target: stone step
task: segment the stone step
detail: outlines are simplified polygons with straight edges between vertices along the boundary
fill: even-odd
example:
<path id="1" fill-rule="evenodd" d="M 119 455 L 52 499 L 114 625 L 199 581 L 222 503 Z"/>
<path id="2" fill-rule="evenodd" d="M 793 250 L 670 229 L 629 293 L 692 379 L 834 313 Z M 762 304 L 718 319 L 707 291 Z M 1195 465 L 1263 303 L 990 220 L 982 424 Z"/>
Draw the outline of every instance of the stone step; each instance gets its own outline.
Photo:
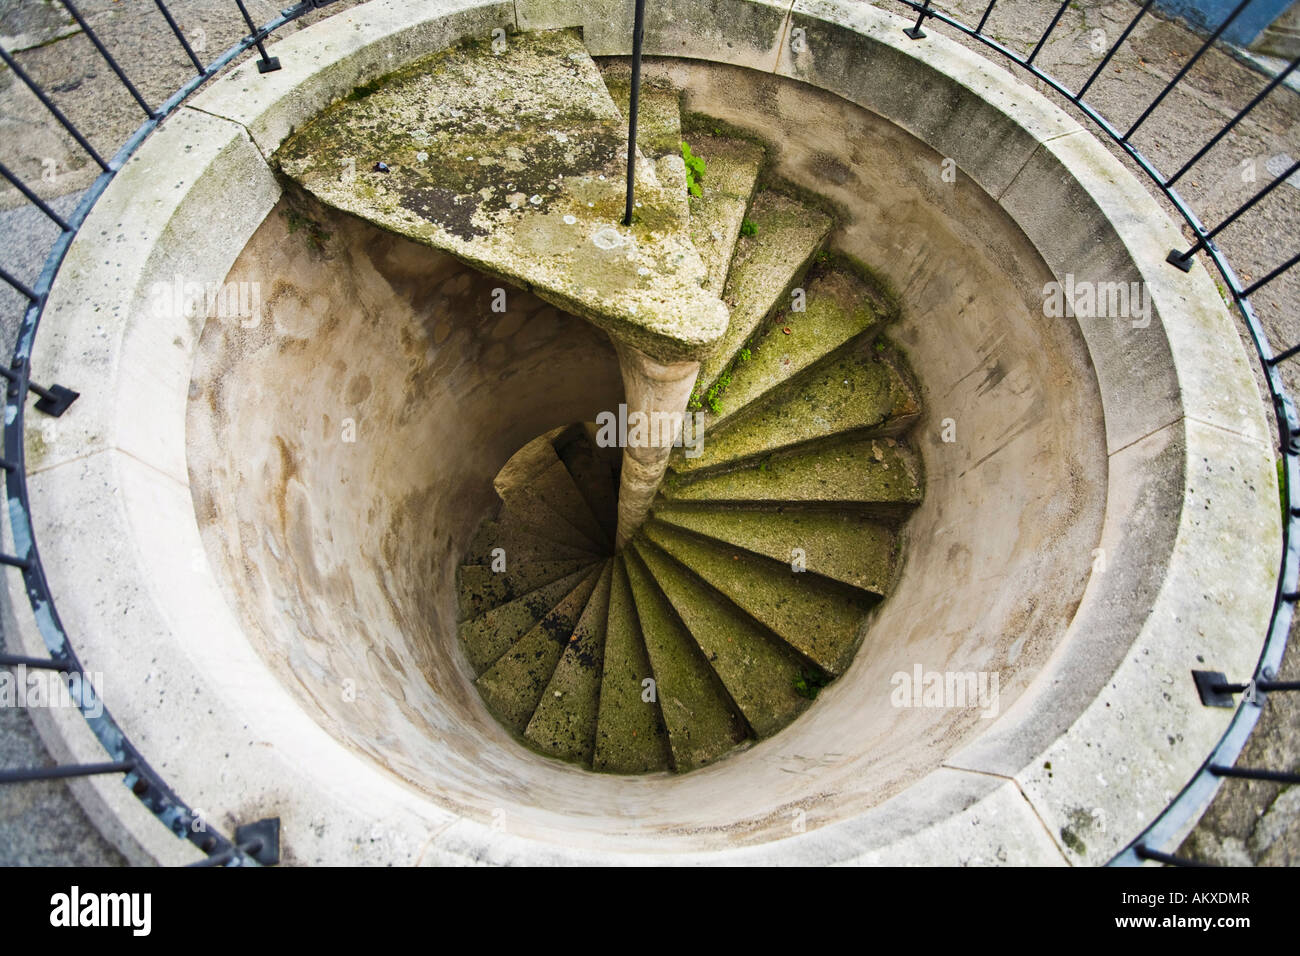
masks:
<path id="1" fill-rule="evenodd" d="M 458 569 L 459 621 L 465 621 L 474 618 L 493 608 L 525 595 L 551 582 L 574 573 L 588 566 L 591 562 L 575 560 L 525 562 L 512 567 L 507 560 L 507 571 L 495 572 L 489 564 L 466 564 Z"/>
<path id="2" fill-rule="evenodd" d="M 774 639 L 766 630 L 656 546 L 646 541 L 637 541 L 637 551 L 711 667 L 757 737 L 766 738 L 784 727 L 806 708 L 809 702 L 795 690 L 795 683 L 807 667 L 785 644 Z"/>
<path id="3" fill-rule="evenodd" d="M 896 514 L 921 502 L 923 493 L 920 457 L 896 439 L 850 438 L 825 440 L 793 451 L 768 456 L 739 469 L 695 477 L 671 475 L 661 490 L 667 500 L 722 502 L 793 502 L 857 506 L 882 514 Z"/>
<path id="4" fill-rule="evenodd" d="M 727 328 L 728 312 L 717 292 L 703 288 L 705 265 L 690 239 L 680 188 L 659 182 L 653 162 L 637 153 L 637 210 L 632 226 L 623 227 L 627 154 L 627 126 L 576 30 L 513 34 L 501 52 L 483 37 L 425 57 L 335 102 L 287 139 L 273 157 L 280 171 L 327 205 L 358 216 L 385 230 L 449 253 L 487 273 L 528 289 L 554 306 L 587 319 L 609 335 L 663 361 L 691 360 L 705 355 Z"/>
<path id="5" fill-rule="evenodd" d="M 504 499 L 517 489 L 527 487 L 540 474 L 555 463 L 556 457 L 553 441 L 564 431 L 562 426 L 536 436 L 516 451 L 499 470 L 493 480 L 493 487 L 498 497 Z"/>
<path id="6" fill-rule="evenodd" d="M 732 467 L 738 462 L 837 434 L 856 432 L 864 438 L 902 435 L 919 417 L 921 408 L 913 377 L 907 372 L 902 356 L 881 338 L 860 337 L 768 392 L 707 433 L 697 457 L 674 455 L 673 470 L 687 474 Z"/>
<path id="7" fill-rule="evenodd" d="M 743 218 L 748 218 L 757 229 L 752 236 L 739 236 L 740 221 L 736 223 L 737 234 L 726 280 L 724 299 L 730 308 L 730 320 L 727 331 L 714 352 L 702 363 L 695 391 L 704 397 L 718 379 L 736 360 L 739 352 L 753 336 L 763 321 L 776 310 L 791 305 L 791 291 L 801 282 L 812 259 L 822 247 L 833 226 L 833 220 L 823 212 L 794 198 L 770 189 L 758 191 Z M 713 275 L 711 254 L 701 250 L 702 254 Z M 692 236 L 699 248 L 697 230 L 693 222 Z"/>
<path id="8" fill-rule="evenodd" d="M 748 732 L 740 713 L 643 563 L 636 543 L 624 551 L 625 564 L 654 678 L 660 708 L 668 733 L 675 771 L 685 772 L 705 765 L 723 756 L 747 738 Z"/>
<path id="9" fill-rule="evenodd" d="M 564 651 L 575 635 L 577 625 L 602 573 L 598 569 L 586 572 L 586 577 L 528 631 L 503 653 L 475 682 L 489 710 L 506 726 L 519 733 L 524 732 Z"/>
<path id="10" fill-rule="evenodd" d="M 556 580 L 523 596 L 491 609 L 461 625 L 459 632 L 462 645 L 476 674 L 481 674 L 494 664 L 513 644 L 529 631 L 568 594 L 593 572 L 589 568 L 584 569 Z"/>
<path id="11" fill-rule="evenodd" d="M 524 732 L 525 737 L 543 753 L 567 760 L 590 764 L 593 753 L 603 661 L 613 563 L 610 559 L 604 565 L 595 588 L 571 636 Z"/>
<path id="12" fill-rule="evenodd" d="M 616 533 L 618 476 L 617 459 L 613 459 L 594 443 L 594 423 L 570 426 L 554 439 L 553 447 L 565 465 L 604 535 L 603 540 L 612 542 Z"/>
<path id="13" fill-rule="evenodd" d="M 684 224 L 689 218 L 686 169 L 680 146 L 682 139 L 680 117 L 681 91 L 668 85 L 643 78 L 638 107 L 637 149 L 653 163 L 659 184 L 680 197 L 679 215 Z M 606 86 L 620 111 L 626 128 L 631 86 L 630 65 L 615 61 L 600 67 Z"/>
<path id="14" fill-rule="evenodd" d="M 883 598 L 893 583 L 899 551 L 899 534 L 893 526 L 859 513 L 840 511 L 804 511 L 790 508 L 741 510 L 664 504 L 654 510 L 655 519 L 778 561 L 792 568 L 800 560 L 808 573 L 824 576 Z"/>
<path id="15" fill-rule="evenodd" d="M 597 727 L 592 764 L 594 770 L 614 773 L 637 774 L 671 769 L 671 753 L 667 733 L 657 700 L 646 700 L 647 690 L 644 682 L 653 677 L 623 559 L 620 555 L 614 560 L 598 707 Z"/>
<path id="16" fill-rule="evenodd" d="M 848 666 L 858 645 L 863 618 L 874 602 L 867 596 L 811 574 L 794 572 L 788 562 L 784 564 L 732 547 L 704 540 L 655 520 L 642 528 L 645 536 L 827 673 L 838 676 Z"/>
<path id="17" fill-rule="evenodd" d="M 711 430 L 765 393 L 802 371 L 856 337 L 874 334 L 882 323 L 882 317 L 875 304 L 873 291 L 861 277 L 837 264 L 815 264 L 805 283 L 805 312 L 792 312 L 788 304 L 760 326 L 748 345 L 750 359 L 735 363 L 729 382 L 718 397 L 718 412 L 706 411 L 706 429 Z"/>
<path id="18" fill-rule="evenodd" d="M 527 485 L 511 488 L 502 496 L 503 512 L 526 529 L 572 547 L 583 548 L 599 553 L 608 551 L 612 542 L 608 540 L 565 464 L 548 444 L 552 463 L 534 476 Z"/>
<path id="19" fill-rule="evenodd" d="M 751 199 L 765 160 L 765 150 L 755 143 L 743 139 L 713 134 L 695 127 L 682 137 L 693 153 L 705 161 L 705 171 L 698 184 L 702 195 L 690 198 L 690 236 L 704 263 L 706 274 L 704 287 L 721 295 L 726 286 L 728 273 Z"/>
<path id="20" fill-rule="evenodd" d="M 537 562 L 568 560 L 591 562 L 598 560 L 600 556 L 588 547 L 577 548 L 561 544 L 499 519 L 490 519 L 481 523 L 467 549 L 464 565 L 492 565 L 496 558 L 493 553 L 499 547 L 504 553 L 507 570 Z"/>

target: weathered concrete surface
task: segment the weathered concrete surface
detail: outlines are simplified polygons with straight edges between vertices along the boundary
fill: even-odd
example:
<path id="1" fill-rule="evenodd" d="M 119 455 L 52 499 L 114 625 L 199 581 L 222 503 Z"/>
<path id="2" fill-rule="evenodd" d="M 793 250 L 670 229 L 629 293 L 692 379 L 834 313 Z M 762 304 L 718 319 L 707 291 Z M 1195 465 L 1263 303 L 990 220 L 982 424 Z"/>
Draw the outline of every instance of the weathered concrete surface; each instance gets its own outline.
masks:
<path id="1" fill-rule="evenodd" d="M 529 288 L 551 303 L 586 318 L 618 340 L 667 362 L 694 359 L 709 349 L 726 328 L 727 310 L 716 295 L 703 291 L 704 268 L 688 236 L 681 193 L 659 185 L 652 165 L 638 156 L 640 186 L 632 226 L 623 226 L 626 126 L 599 73 L 574 33 L 562 31 L 514 37 L 501 49 L 484 40 L 420 61 L 331 107 L 281 146 L 275 157 L 281 169 L 323 201 L 397 233 L 452 253 L 474 266 Z"/>
<path id="2" fill-rule="evenodd" d="M 460 613 L 462 619 L 467 620 L 476 617 L 488 610 L 516 599 L 546 584 L 582 569 L 584 562 L 573 560 L 522 561 L 514 565 L 508 564 L 505 571 L 494 571 L 490 565 L 463 564 L 458 571 L 458 585 L 461 598 Z"/>
<path id="3" fill-rule="evenodd" d="M 830 352 L 860 336 L 867 337 L 891 317 L 879 309 L 870 286 L 849 270 L 828 265 L 817 269 L 806 284 L 806 311 L 794 312 L 789 301 L 766 321 L 757 323 L 749 342 L 752 354 L 748 360 L 735 362 L 725 387 L 719 382 L 706 415 L 707 429 L 711 432 L 758 398 L 819 361 Z M 707 392 L 702 398 L 707 402 L 711 396 Z"/>
<path id="4" fill-rule="evenodd" d="M 487 611 L 462 625 L 459 634 L 465 654 L 477 675 L 486 671 L 519 640 L 525 636 L 561 602 L 590 575 L 591 564 L 585 564 L 579 569 Z"/>
<path id="5" fill-rule="evenodd" d="M 846 669 L 862 637 L 862 618 L 873 602 L 870 598 L 810 578 L 800 578 L 788 562 L 773 562 L 722 544 L 698 539 L 673 527 L 655 522 L 646 526 L 647 538 L 700 577 L 829 674 L 839 675 Z"/>
<path id="6" fill-rule="evenodd" d="M 581 582 L 554 604 L 531 629 L 507 648 L 474 683 L 487 707 L 499 721 L 516 733 L 524 733 L 572 636 L 576 635 L 594 589 L 605 576 L 602 567 L 588 571 Z M 587 627 L 595 627 L 595 621 L 588 616 Z"/>

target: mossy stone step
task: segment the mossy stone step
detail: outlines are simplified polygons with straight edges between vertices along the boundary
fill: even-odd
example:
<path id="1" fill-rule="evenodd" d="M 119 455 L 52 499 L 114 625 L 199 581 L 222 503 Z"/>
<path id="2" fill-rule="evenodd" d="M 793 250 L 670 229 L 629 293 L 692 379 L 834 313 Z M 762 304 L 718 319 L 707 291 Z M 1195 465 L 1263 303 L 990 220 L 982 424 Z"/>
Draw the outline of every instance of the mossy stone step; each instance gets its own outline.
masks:
<path id="1" fill-rule="evenodd" d="M 684 224 L 689 218 L 686 170 L 680 147 L 682 139 L 680 117 L 681 92 L 671 86 L 643 79 L 638 105 L 637 149 L 654 164 L 659 184 L 680 196 L 679 213 Z M 604 80 L 626 123 L 630 102 L 631 79 L 629 65 L 616 63 L 601 68 Z"/>
<path id="2" fill-rule="evenodd" d="M 706 429 L 711 430 L 766 392 L 792 377 L 857 336 L 870 334 L 877 331 L 883 319 L 873 303 L 874 293 L 862 278 L 844 268 L 834 266 L 815 270 L 806 283 L 805 312 L 795 312 L 786 307 L 764 324 L 750 341 L 750 359 L 735 363 L 730 381 L 720 394 L 718 411 L 706 413 Z"/>
<path id="3" fill-rule="evenodd" d="M 561 544 L 529 531 L 518 525 L 496 519 L 489 519 L 481 523 L 469 545 L 463 563 L 469 565 L 492 565 L 497 558 L 492 553 L 499 548 L 504 552 L 507 570 L 536 562 L 567 560 L 593 562 L 599 559 L 599 555 L 588 547 L 577 548 Z"/>
<path id="4" fill-rule="evenodd" d="M 356 215 L 384 229 L 451 254 L 482 271 L 527 288 L 551 304 L 585 318 L 610 335 L 663 361 L 689 360 L 706 354 L 727 326 L 727 309 L 716 292 L 702 288 L 706 268 L 690 239 L 680 188 L 660 184 L 649 159 L 639 155 L 636 220 L 623 227 L 627 126 L 576 30 L 512 34 L 504 51 L 494 50 L 487 35 L 420 59 L 337 101 L 288 138 L 273 156 L 279 170 L 325 204 Z"/>
<path id="5" fill-rule="evenodd" d="M 883 340 L 860 337 L 743 408 L 709 432 L 699 455 L 691 459 L 677 453 L 671 466 L 679 473 L 701 472 L 837 434 L 856 431 L 863 436 L 896 436 L 909 429 L 922 410 L 910 375 L 899 369 L 903 358 Z"/>
<path id="6" fill-rule="evenodd" d="M 588 567 L 543 586 L 520 597 L 491 609 L 461 625 L 459 632 L 462 645 L 476 674 L 482 674 L 519 639 L 529 631 L 568 594 L 593 572 Z"/>
<path id="7" fill-rule="evenodd" d="M 572 476 L 574 484 L 582 495 L 607 541 L 612 542 L 616 534 L 618 474 L 611 466 L 615 461 L 594 443 L 594 424 L 571 426 L 555 438 L 553 445 L 560 459 Z"/>
<path id="8" fill-rule="evenodd" d="M 767 317 L 776 309 L 790 304 L 792 291 L 802 279 L 809 264 L 823 245 L 833 226 L 831 217 L 799 200 L 770 189 L 763 189 L 756 194 L 745 215 L 757 228 L 753 235 L 737 237 L 726 278 L 724 299 L 730 308 L 730 320 L 727 331 L 712 354 L 702 362 L 697 382 L 697 393 L 704 395 L 736 358 L 737 354 Z M 712 274 L 712 253 L 702 253 Z"/>
<path id="9" fill-rule="evenodd" d="M 690 236 L 705 265 L 704 287 L 721 294 L 725 287 L 733 253 L 765 159 L 765 152 L 761 146 L 746 140 L 692 130 L 683 138 L 693 153 L 705 161 L 705 171 L 699 182 L 701 196 L 690 198 Z"/>
<path id="10" fill-rule="evenodd" d="M 493 608 L 525 595 L 551 582 L 581 570 L 593 562 L 576 560 L 524 562 L 512 568 L 507 561 L 507 571 L 496 572 L 487 564 L 463 564 L 458 570 L 459 620 L 464 621 L 478 616 Z"/>
<path id="11" fill-rule="evenodd" d="M 703 766 L 720 758 L 746 739 L 748 732 L 740 713 L 643 563 L 636 545 L 624 551 L 625 564 L 654 678 L 661 712 L 668 732 L 675 771 L 684 772 Z"/>
<path id="12" fill-rule="evenodd" d="M 789 563 L 782 564 L 737 548 L 703 540 L 657 520 L 643 526 L 642 534 L 827 673 L 838 676 L 848 666 L 858 645 L 862 621 L 874 601 L 865 595 L 809 574 L 795 572 Z"/>
<path id="13" fill-rule="evenodd" d="M 779 453 L 739 469 L 697 476 L 672 475 L 661 490 L 667 500 L 726 502 L 801 502 L 860 506 L 884 513 L 897 513 L 900 506 L 909 508 L 921 502 L 923 493 L 920 458 L 894 438 L 851 438 L 827 440 L 792 452 Z"/>
<path id="14" fill-rule="evenodd" d="M 612 543 L 605 535 L 582 494 L 575 485 L 572 475 L 552 449 L 553 463 L 534 476 L 528 484 L 511 489 L 502 496 L 503 510 L 523 527 L 540 535 L 570 546 L 600 552 L 608 551 Z"/>
<path id="15" fill-rule="evenodd" d="M 504 652 L 475 682 L 489 710 L 506 726 L 519 733 L 524 732 L 565 649 L 574 635 L 576 626 L 600 577 L 600 571 L 593 570 L 526 633 Z"/>
<path id="16" fill-rule="evenodd" d="M 594 744 L 613 564 L 611 560 L 606 562 L 597 584 L 589 600 L 524 732 L 524 736 L 544 754 L 590 765 Z"/>
<path id="17" fill-rule="evenodd" d="M 820 575 L 882 597 L 887 595 L 893 583 L 899 548 L 899 533 L 892 526 L 860 513 L 839 511 L 806 511 L 789 508 L 731 509 L 662 504 L 654 510 L 655 519 L 792 566 L 800 558 L 809 573 Z"/>
<path id="18" fill-rule="evenodd" d="M 734 702 L 739 707 L 752 732 L 761 739 L 772 735 L 794 720 L 810 703 L 795 690 L 795 683 L 807 666 L 783 643 L 775 640 L 766 630 L 657 547 L 646 541 L 637 541 L 637 551 Z"/>
<path id="19" fill-rule="evenodd" d="M 614 559 L 599 698 L 596 734 L 592 765 L 595 770 L 612 773 L 635 774 L 667 770 L 671 768 L 671 753 L 667 733 L 657 700 L 647 700 L 646 679 L 653 679 L 653 673 L 642 636 L 638 615 L 628 580 L 623 556 Z"/>

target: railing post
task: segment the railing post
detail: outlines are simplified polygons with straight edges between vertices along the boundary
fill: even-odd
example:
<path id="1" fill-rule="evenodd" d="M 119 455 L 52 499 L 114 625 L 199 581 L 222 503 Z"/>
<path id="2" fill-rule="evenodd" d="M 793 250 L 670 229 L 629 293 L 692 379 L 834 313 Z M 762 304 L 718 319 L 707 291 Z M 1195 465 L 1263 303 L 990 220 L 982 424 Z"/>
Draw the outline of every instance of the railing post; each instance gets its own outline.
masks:
<path id="1" fill-rule="evenodd" d="M 633 44 L 631 72 L 631 84 L 629 104 L 629 118 L 626 201 L 623 225 L 630 226 L 633 218 L 637 130 L 642 52 L 644 29 L 645 0 L 635 0 Z"/>
<path id="2" fill-rule="evenodd" d="M 915 40 L 923 38 L 926 36 L 925 32 L 921 29 L 923 21 L 930 6 L 931 0 L 925 0 L 919 11 L 917 20 L 914 26 L 903 31 L 908 37 Z"/>

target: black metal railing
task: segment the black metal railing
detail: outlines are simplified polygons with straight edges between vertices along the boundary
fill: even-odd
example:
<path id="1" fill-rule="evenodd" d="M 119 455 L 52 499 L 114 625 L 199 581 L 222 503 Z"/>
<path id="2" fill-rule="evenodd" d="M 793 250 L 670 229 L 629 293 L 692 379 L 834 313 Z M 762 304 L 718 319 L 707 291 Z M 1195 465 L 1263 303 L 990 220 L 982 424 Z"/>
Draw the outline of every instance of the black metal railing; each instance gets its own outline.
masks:
<path id="1" fill-rule="evenodd" d="M 247 824 L 228 838 L 207 828 L 133 745 L 96 696 L 78 660 L 47 583 L 34 536 L 23 460 L 26 393 L 37 394 L 36 411 L 57 417 L 79 396 L 70 387 L 54 384 L 44 387 L 31 381 L 30 356 L 49 291 L 71 243 L 98 198 L 142 142 L 197 89 L 248 51 L 257 50 L 259 72 L 275 71 L 280 63 L 266 51 L 265 40 L 285 25 L 336 0 L 302 0 L 262 27 L 255 27 L 243 0 L 233 3 L 249 33 L 206 65 L 162 0 L 153 2 L 195 73 L 160 105 L 152 106 L 70 0 L 59 0 L 146 117 L 111 159 L 106 160 L 9 52 L 0 47 L 0 59 L 100 171 L 70 216 L 61 216 L 17 175 L 0 162 L 0 176 L 60 231 L 38 277 L 30 283 L 0 265 L 0 280 L 26 301 L 10 366 L 0 371 L 8 384 L 0 470 L 4 470 L 14 554 L 0 554 L 0 564 L 20 572 L 49 658 L 0 655 L 0 666 L 57 670 L 79 708 L 109 757 L 102 763 L 0 771 L 0 784 L 102 774 L 122 774 L 124 782 L 167 828 L 205 851 L 208 865 L 272 863 L 278 860 L 279 826 L 274 819 Z M 1138 166 L 1187 224 L 1196 240 L 1186 249 L 1167 250 L 1170 267 L 1189 269 L 1195 255 L 1204 255 L 1218 272 L 1253 341 L 1271 400 L 1284 462 L 1282 477 L 1286 508 L 1283 530 L 1284 547 L 1273 610 L 1255 673 L 1246 684 L 1232 684 L 1222 675 L 1193 675 L 1206 706 L 1221 706 L 1239 693 L 1243 697 L 1222 740 L 1184 790 L 1112 863 L 1194 863 L 1156 850 L 1174 836 L 1224 776 L 1296 782 L 1294 773 L 1233 767 L 1270 693 L 1295 691 L 1296 685 L 1276 681 L 1296 601 L 1300 599 L 1296 525 L 1300 512 L 1300 426 L 1277 365 L 1300 352 L 1300 342 L 1275 354 L 1249 297 L 1296 265 L 1300 255 L 1291 255 L 1261 278 L 1243 286 L 1216 241 L 1222 231 L 1253 212 L 1266 197 L 1300 167 L 1297 162 L 1211 228 L 1206 228 L 1174 186 L 1288 78 L 1300 62 L 1293 61 L 1168 178 L 1131 142 L 1134 135 L 1253 0 L 1242 0 L 1124 132 L 1117 130 L 1085 96 L 1155 3 L 1146 0 L 1087 80 L 1074 91 L 1036 64 L 1070 5 L 1068 1 L 1045 10 L 1044 27 L 1028 53 L 1018 53 L 988 33 L 998 0 L 988 3 L 974 28 L 929 0 L 873 0 L 883 6 L 902 5 L 916 21 L 902 32 L 915 41 L 924 40 L 927 21 L 956 31 L 1030 73 L 1094 124 Z M 630 221 L 635 178 L 629 149 L 627 215 Z M 638 8 L 636 44 L 638 50 L 644 0 L 633 0 Z M 630 117 L 629 142 L 635 145 L 635 119 Z"/>
<path id="2" fill-rule="evenodd" d="M 1163 853 L 1155 849 L 1176 838 L 1214 792 L 1221 777 L 1300 783 L 1300 775 L 1283 771 L 1233 767 L 1271 692 L 1295 691 L 1298 685 L 1273 680 L 1280 667 L 1296 602 L 1300 599 L 1297 521 L 1300 517 L 1300 423 L 1277 366 L 1300 352 L 1300 342 L 1275 353 L 1249 298 L 1297 265 L 1300 255 L 1300 234 L 1275 238 L 1290 241 L 1295 251 L 1260 278 L 1243 286 L 1215 239 L 1225 230 L 1258 209 L 1260 203 L 1300 168 L 1297 161 L 1209 229 L 1174 187 L 1290 77 L 1300 63 L 1300 57 L 1292 61 L 1199 147 L 1172 175 L 1167 176 L 1132 143 L 1135 135 L 1254 0 L 1240 0 L 1123 132 L 1085 97 L 1142 20 L 1151 13 L 1155 0 L 1144 0 L 1084 83 L 1075 91 L 1035 63 L 1059 25 L 1071 1 L 1044 10 L 1044 27 L 1027 56 L 1014 50 L 988 33 L 998 0 L 988 2 L 974 28 L 927 0 L 876 0 L 881 5 L 896 3 L 908 8 L 917 19 L 904 33 L 913 40 L 923 40 L 926 21 L 944 25 L 1023 69 L 1067 101 L 1131 159 L 1184 220 L 1196 239 L 1187 249 L 1166 250 L 1169 264 L 1188 272 L 1196 255 L 1203 254 L 1220 276 L 1249 333 L 1260 363 L 1271 403 L 1284 464 L 1280 471 L 1285 508 L 1282 553 L 1273 608 L 1253 678 L 1245 684 L 1231 684 L 1219 673 L 1208 684 L 1200 671 L 1192 675 L 1207 706 L 1219 706 L 1234 693 L 1245 694 L 1220 742 L 1192 778 L 1162 813 L 1109 862 L 1113 865 L 1132 865 L 1148 860 L 1178 865 L 1197 865 L 1196 861 Z M 1219 695 L 1217 705 L 1206 696 L 1212 685 Z"/>
<path id="3" fill-rule="evenodd" d="M 0 554 L 0 563 L 21 573 L 35 620 L 50 656 L 42 659 L 0 653 L 0 667 L 57 671 L 69 694 L 107 753 L 107 762 L 0 770 L 0 785 L 120 773 L 127 788 L 169 829 L 207 854 L 207 865 L 252 865 L 276 863 L 279 858 L 279 828 L 276 819 L 257 821 L 236 829 L 233 840 L 211 828 L 169 786 L 135 746 L 98 697 L 75 652 L 46 579 L 34 535 L 24 462 L 25 405 L 27 392 L 37 393 L 36 411 L 58 417 L 79 397 L 77 392 L 56 383 L 44 388 L 32 381 L 30 363 L 33 344 L 51 286 L 70 245 L 100 195 L 149 134 L 201 86 L 251 49 L 259 51 L 258 70 L 264 73 L 279 69 L 279 61 L 268 56 L 263 42 L 279 28 L 335 0 L 305 0 L 286 9 L 263 27 L 255 26 L 242 0 L 234 2 L 249 33 L 205 65 L 163 0 L 153 2 L 193 68 L 195 74 L 160 105 L 150 104 L 72 0 L 59 1 L 147 118 L 110 160 L 105 160 L 88 139 L 6 49 L 0 46 L 0 59 L 100 171 L 70 216 L 62 218 L 15 173 L 0 162 L 0 175 L 60 231 L 36 281 L 30 285 L 0 266 L 0 279 L 26 300 L 10 365 L 0 371 L 7 384 L 2 457 L 14 554 Z"/>

